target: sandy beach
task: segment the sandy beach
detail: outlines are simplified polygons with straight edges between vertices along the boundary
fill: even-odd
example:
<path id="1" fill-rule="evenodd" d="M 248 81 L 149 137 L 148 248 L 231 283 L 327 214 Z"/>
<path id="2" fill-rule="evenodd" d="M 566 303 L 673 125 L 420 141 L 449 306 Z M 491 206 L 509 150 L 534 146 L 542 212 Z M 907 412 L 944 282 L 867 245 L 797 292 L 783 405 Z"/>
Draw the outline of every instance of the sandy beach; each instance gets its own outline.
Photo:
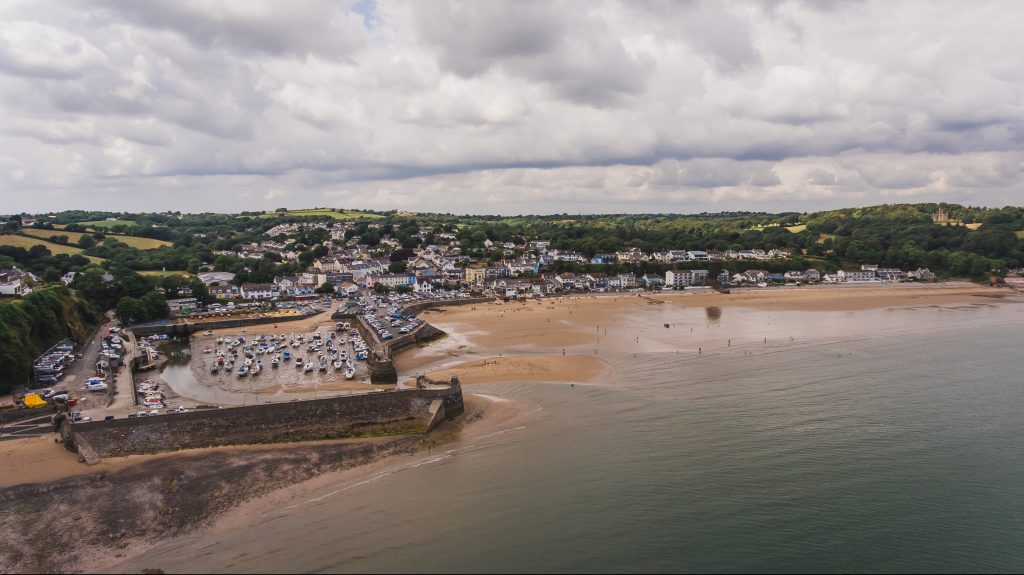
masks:
<path id="1" fill-rule="evenodd" d="M 908 310 L 935 307 L 954 309 L 960 306 L 991 306 L 1003 302 L 1024 302 L 1024 295 L 1007 289 L 960 282 L 947 284 L 846 287 L 830 286 L 737 290 L 729 294 L 705 291 L 660 294 L 577 296 L 429 310 L 421 316 L 449 334 L 447 338 L 402 353 L 395 361 L 401 375 L 428 373 L 433 377 L 455 370 L 466 370 L 467 382 L 532 381 L 579 381 L 580 359 L 559 360 L 563 353 L 595 359 L 623 354 L 661 352 L 706 352 L 716 349 L 778 340 L 841 337 L 851 326 L 827 321 L 812 322 L 840 314 L 856 324 L 860 315 L 866 323 L 883 310 Z M 499 358 L 498 354 L 524 356 L 515 363 L 481 363 Z"/>

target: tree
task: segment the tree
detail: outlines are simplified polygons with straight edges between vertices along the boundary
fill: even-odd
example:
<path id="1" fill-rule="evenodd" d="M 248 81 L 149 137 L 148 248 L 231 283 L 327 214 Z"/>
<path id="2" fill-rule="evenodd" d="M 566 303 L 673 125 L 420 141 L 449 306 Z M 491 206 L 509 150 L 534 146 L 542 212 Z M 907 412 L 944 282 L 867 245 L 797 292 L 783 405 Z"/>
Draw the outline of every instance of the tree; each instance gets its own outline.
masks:
<path id="1" fill-rule="evenodd" d="M 61 276 L 60 272 L 56 269 L 52 267 L 47 267 L 42 275 L 42 280 L 49 283 L 55 283 L 59 281 Z"/>
<path id="2" fill-rule="evenodd" d="M 406 272 L 407 268 L 407 261 L 394 261 L 389 264 L 389 272 L 397 274 Z"/>
<path id="3" fill-rule="evenodd" d="M 125 296 L 120 299 L 116 307 L 116 314 L 121 321 L 127 324 L 132 324 L 139 321 L 144 321 L 144 318 L 149 314 L 145 304 L 138 299 L 129 296 Z"/>
<path id="4" fill-rule="evenodd" d="M 88 235 L 83 235 L 78 239 L 77 244 L 80 248 L 87 249 L 94 247 L 96 244 L 96 240 L 92 236 Z"/>
<path id="5" fill-rule="evenodd" d="M 189 286 L 192 292 L 193 297 L 199 302 L 204 305 L 214 302 L 214 298 L 210 293 L 208 288 L 202 281 L 197 278 L 191 278 L 189 281 Z"/>
<path id="6" fill-rule="evenodd" d="M 167 302 L 159 292 L 151 291 L 142 297 L 140 301 L 146 310 L 145 320 L 158 319 L 169 317 L 170 311 Z"/>
<path id="7" fill-rule="evenodd" d="M 335 292 L 335 288 L 330 282 L 325 282 L 315 290 L 316 293 L 325 294 L 331 294 Z"/>

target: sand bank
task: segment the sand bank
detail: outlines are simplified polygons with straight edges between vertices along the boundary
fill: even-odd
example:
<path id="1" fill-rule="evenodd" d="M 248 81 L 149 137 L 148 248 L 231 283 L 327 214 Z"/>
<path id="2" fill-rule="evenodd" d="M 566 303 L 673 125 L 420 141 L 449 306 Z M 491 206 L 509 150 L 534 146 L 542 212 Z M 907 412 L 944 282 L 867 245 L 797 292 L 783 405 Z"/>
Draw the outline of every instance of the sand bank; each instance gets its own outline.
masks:
<path id="1" fill-rule="evenodd" d="M 467 394 L 465 398 L 466 414 L 454 422 L 443 425 L 424 439 L 416 438 L 412 447 L 395 450 L 359 464 L 324 470 L 303 481 L 255 494 L 242 505 L 234 505 L 197 530 L 184 534 L 175 541 L 216 540 L 219 533 L 235 531 L 242 526 L 274 520 L 276 514 L 290 512 L 297 508 L 313 505 L 326 498 L 344 496 L 349 490 L 419 466 L 440 456 L 483 440 L 494 434 L 499 434 L 520 423 L 531 414 L 531 409 L 519 403 L 483 395 Z M 166 540 L 152 539 L 147 541 L 134 541 L 116 554 L 92 554 L 79 565 L 79 569 L 89 572 L 113 572 L 136 573 L 146 568 L 161 568 L 170 572 L 175 566 L 155 563 L 146 552 L 157 545 L 165 546 Z M 272 467 L 266 473 L 276 473 Z M 264 542 L 253 541 L 254 546 Z M 305 448 L 307 443 L 295 447 Z M 261 455 L 266 448 L 258 450 Z"/>
<path id="2" fill-rule="evenodd" d="M 911 310 L 936 308 L 983 307 L 1024 300 L 1020 294 L 1004 289 L 958 283 L 953 284 L 846 287 L 829 286 L 740 290 L 727 294 L 706 291 L 658 294 L 581 296 L 512 302 L 500 302 L 425 312 L 420 316 L 448 333 L 450 337 L 401 353 L 395 361 L 401 375 L 414 375 L 448 369 L 458 363 L 501 355 L 586 355 L 600 358 L 624 354 L 685 351 L 689 352 L 772 340 L 838 337 L 851 331 L 878 331 L 899 324 L 891 317 Z M 521 375 L 530 379 L 529 369 Z M 895 314 L 884 315 L 889 310 L 897 310 Z"/>
<path id="3" fill-rule="evenodd" d="M 613 369 L 609 364 L 595 357 L 574 355 L 560 356 L 544 355 L 542 356 L 515 356 L 493 357 L 458 363 L 430 373 L 427 376 L 435 380 L 446 380 L 452 372 L 457 373 L 461 383 L 471 385 L 476 384 L 510 382 L 585 382 L 608 379 Z"/>

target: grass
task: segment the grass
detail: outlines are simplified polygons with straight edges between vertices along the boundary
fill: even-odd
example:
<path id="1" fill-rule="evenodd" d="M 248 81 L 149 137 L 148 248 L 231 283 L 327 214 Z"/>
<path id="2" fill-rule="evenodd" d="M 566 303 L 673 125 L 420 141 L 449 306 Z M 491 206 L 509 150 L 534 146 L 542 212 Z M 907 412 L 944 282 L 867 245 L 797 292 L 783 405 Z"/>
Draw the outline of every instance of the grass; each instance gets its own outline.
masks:
<path id="1" fill-rule="evenodd" d="M 836 236 L 833 234 L 821 233 L 816 241 L 816 243 L 820 243 L 819 244 L 823 243 L 828 239 L 832 239 Z"/>
<path id="2" fill-rule="evenodd" d="M 137 222 L 129 220 L 125 220 L 117 219 L 119 220 L 108 221 L 104 220 L 100 221 L 93 221 L 79 222 L 80 225 L 96 228 L 109 228 L 118 225 L 130 226 L 137 225 Z"/>
<path id="3" fill-rule="evenodd" d="M 83 249 L 73 246 L 54 243 L 44 240 L 18 235 L 0 235 L 0 245 L 5 245 L 23 248 L 27 250 L 36 245 L 42 245 L 48 249 L 55 255 L 59 254 L 76 255 L 81 254 Z M 102 263 L 104 259 L 92 256 L 84 256 L 94 263 Z M 56 234 L 50 231 L 50 235 L 64 235 L 64 233 Z"/>
<path id="4" fill-rule="evenodd" d="M 796 224 L 798 225 L 786 226 L 784 228 L 792 233 L 798 233 L 803 231 L 807 228 L 806 224 Z M 771 228 L 780 227 L 780 224 L 774 223 L 763 225 L 756 225 L 749 228 L 750 230 L 757 231 L 762 231 L 766 229 Z"/>
<path id="5" fill-rule="evenodd" d="M 1023 230 L 1015 232 L 1018 238 L 1024 239 L 1024 230 Z"/>
<path id="6" fill-rule="evenodd" d="M 958 226 L 962 225 L 970 230 L 975 230 L 979 229 L 982 225 L 982 223 L 970 223 L 964 224 L 958 220 L 952 220 L 945 222 L 934 222 L 939 225 L 950 226 Z"/>
<path id="7" fill-rule="evenodd" d="M 108 238 L 114 238 L 131 247 L 141 250 L 145 250 L 154 249 L 165 246 L 172 246 L 170 242 L 148 238 L 111 234 L 107 234 Z M 73 232 L 62 230 L 47 230 L 41 229 L 23 228 L 22 233 L 35 237 L 44 239 L 56 235 L 63 235 L 68 236 L 70 243 L 75 243 L 84 235 L 93 235 L 81 232 Z"/>
<path id="8" fill-rule="evenodd" d="M 194 277 L 193 274 L 186 271 L 170 270 L 162 271 L 164 270 L 146 270 L 144 271 L 139 271 L 138 274 L 146 276 L 151 276 L 164 277 L 171 276 Z"/>
<path id="9" fill-rule="evenodd" d="M 383 215 L 355 210 L 344 210 L 339 212 L 329 209 L 305 209 L 303 210 L 290 210 L 286 212 L 273 212 L 260 215 L 259 218 L 271 218 L 281 216 L 328 216 L 337 220 L 362 219 L 377 219 L 385 217 Z"/>

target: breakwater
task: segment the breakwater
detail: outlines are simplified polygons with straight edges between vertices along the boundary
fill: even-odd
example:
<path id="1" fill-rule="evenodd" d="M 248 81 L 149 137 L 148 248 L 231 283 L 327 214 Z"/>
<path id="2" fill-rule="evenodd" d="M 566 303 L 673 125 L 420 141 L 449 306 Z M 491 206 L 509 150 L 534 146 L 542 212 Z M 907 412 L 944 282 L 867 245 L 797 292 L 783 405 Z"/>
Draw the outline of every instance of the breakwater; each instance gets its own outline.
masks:
<path id="1" fill-rule="evenodd" d="M 136 336 L 141 337 L 158 334 L 166 334 L 170 336 L 188 335 L 197 331 L 224 329 L 235 329 L 254 325 L 283 323 L 307 319 L 319 314 L 312 314 L 308 315 L 291 315 L 275 317 L 244 318 L 197 322 L 173 322 L 167 321 L 138 324 L 131 327 Z"/>
<path id="2" fill-rule="evenodd" d="M 322 399 L 198 411 L 149 417 L 120 419 L 63 425 L 62 431 L 65 447 L 81 455 L 89 463 L 107 457 L 156 453 L 184 449 L 231 445 L 275 443 L 368 436 L 425 433 L 445 419 L 460 415 L 464 410 L 461 386 L 455 386 L 437 389 L 400 390 Z"/>
<path id="3" fill-rule="evenodd" d="M 438 338 L 446 333 L 424 321 L 411 332 L 390 340 L 381 340 L 364 317 L 338 311 L 331 316 L 333 320 L 349 321 L 371 347 L 371 352 L 366 361 L 372 384 L 397 384 L 398 376 L 393 361 L 394 355 L 406 348 Z M 399 310 L 402 316 L 417 314 L 427 309 L 483 303 L 494 301 L 494 297 L 481 297 L 455 300 L 419 302 L 405 306 Z"/>

